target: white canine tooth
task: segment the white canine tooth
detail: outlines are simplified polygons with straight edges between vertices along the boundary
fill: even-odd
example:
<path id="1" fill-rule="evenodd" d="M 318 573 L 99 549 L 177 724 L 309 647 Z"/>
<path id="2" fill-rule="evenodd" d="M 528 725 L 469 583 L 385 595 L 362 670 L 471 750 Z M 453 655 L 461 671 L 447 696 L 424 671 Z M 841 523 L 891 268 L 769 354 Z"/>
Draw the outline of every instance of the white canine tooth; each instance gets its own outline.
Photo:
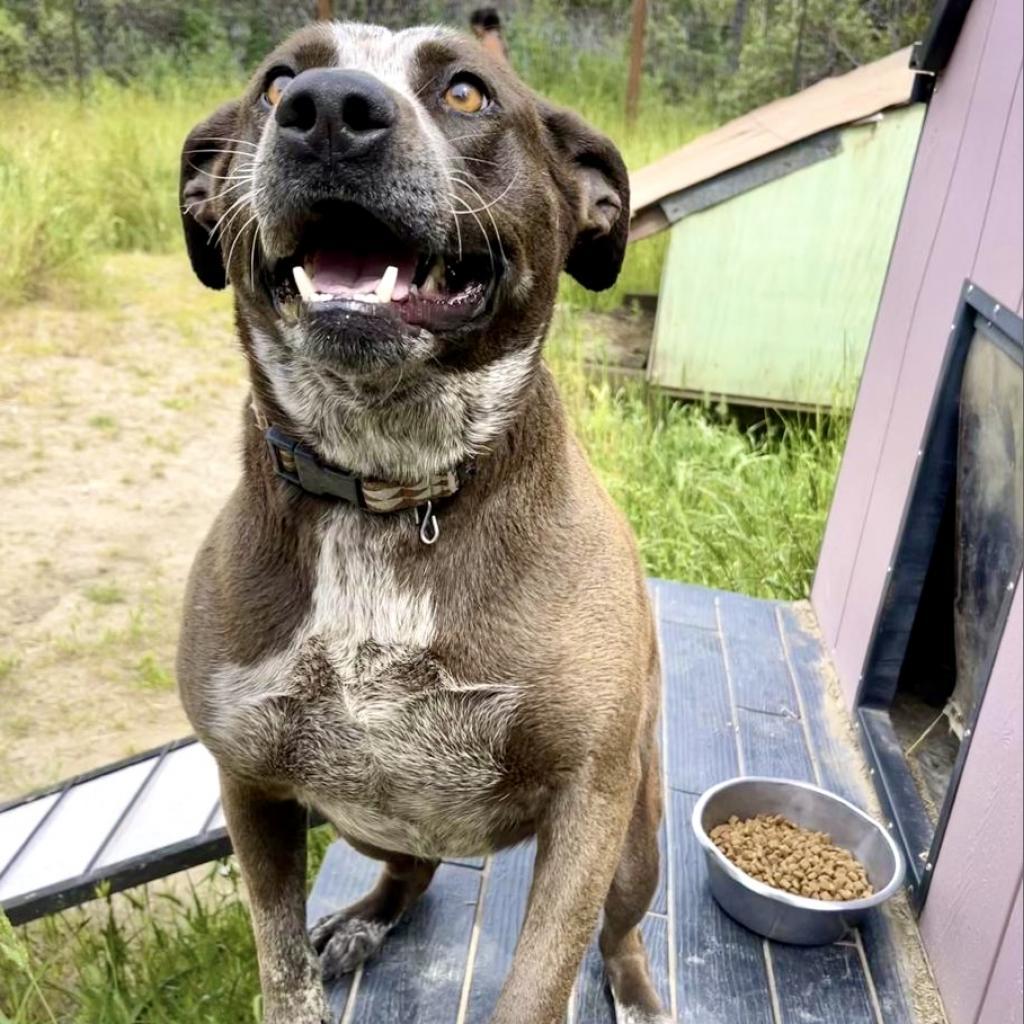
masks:
<path id="1" fill-rule="evenodd" d="M 293 277 L 297 288 L 302 298 L 308 302 L 317 301 L 317 294 L 308 275 L 302 265 L 295 265 L 292 269 Z"/>
<path id="2" fill-rule="evenodd" d="M 382 303 L 386 303 L 390 302 L 397 282 L 398 270 L 396 266 L 389 265 L 380 279 L 375 289 L 375 294 L 378 301 Z"/>

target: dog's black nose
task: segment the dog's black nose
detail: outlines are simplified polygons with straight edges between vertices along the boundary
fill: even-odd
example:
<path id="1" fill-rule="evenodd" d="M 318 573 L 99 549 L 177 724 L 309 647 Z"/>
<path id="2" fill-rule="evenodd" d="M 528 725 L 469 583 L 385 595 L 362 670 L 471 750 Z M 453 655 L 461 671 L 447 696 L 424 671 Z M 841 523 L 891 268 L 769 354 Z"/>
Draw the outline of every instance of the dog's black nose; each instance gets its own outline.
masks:
<path id="1" fill-rule="evenodd" d="M 367 155 L 387 137 L 397 117 L 397 104 L 385 84 L 372 75 L 357 70 L 311 69 L 300 74 L 289 84 L 275 109 L 275 116 L 281 134 L 290 141 L 300 144 L 321 159 L 334 157 L 349 159 Z"/>

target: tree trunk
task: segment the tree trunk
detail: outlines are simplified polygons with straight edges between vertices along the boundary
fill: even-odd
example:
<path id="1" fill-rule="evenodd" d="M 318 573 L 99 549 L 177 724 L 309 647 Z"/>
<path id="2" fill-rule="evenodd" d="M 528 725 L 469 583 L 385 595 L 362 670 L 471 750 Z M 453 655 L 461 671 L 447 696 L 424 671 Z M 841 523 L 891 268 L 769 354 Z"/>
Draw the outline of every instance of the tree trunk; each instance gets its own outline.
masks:
<path id="1" fill-rule="evenodd" d="M 736 0 L 734 7 L 730 25 L 729 36 L 728 66 L 730 71 L 735 72 L 739 66 L 744 37 L 744 33 L 749 13 L 750 0 Z"/>
<path id="2" fill-rule="evenodd" d="M 631 47 L 626 99 L 626 120 L 628 126 L 632 126 L 637 116 L 644 52 L 647 7 L 646 0 L 633 0 L 632 15 Z"/>
<path id="3" fill-rule="evenodd" d="M 318 20 L 333 20 L 333 0 L 316 0 L 316 16 Z"/>
<path id="4" fill-rule="evenodd" d="M 796 93 L 801 88 L 803 49 L 807 11 L 807 0 L 801 0 L 801 4 L 797 32 L 797 37 L 795 46 L 791 92 Z"/>

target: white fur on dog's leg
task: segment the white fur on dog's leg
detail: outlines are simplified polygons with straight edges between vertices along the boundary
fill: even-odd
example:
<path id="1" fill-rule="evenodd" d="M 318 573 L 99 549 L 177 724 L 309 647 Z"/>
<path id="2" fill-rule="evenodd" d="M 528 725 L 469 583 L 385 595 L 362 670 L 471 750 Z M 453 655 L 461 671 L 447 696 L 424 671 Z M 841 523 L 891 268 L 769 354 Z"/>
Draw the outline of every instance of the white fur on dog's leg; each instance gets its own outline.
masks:
<path id="1" fill-rule="evenodd" d="M 629 1007 L 622 1005 L 616 998 L 614 1002 L 616 1014 L 616 1024 L 674 1024 L 672 1016 L 660 1014 L 655 1015 L 635 1007 Z"/>
<path id="2" fill-rule="evenodd" d="M 350 918 L 341 921 L 335 926 L 320 955 L 322 973 L 325 980 L 334 980 L 353 971 L 378 951 L 391 927 L 380 923 L 357 918 Z"/>

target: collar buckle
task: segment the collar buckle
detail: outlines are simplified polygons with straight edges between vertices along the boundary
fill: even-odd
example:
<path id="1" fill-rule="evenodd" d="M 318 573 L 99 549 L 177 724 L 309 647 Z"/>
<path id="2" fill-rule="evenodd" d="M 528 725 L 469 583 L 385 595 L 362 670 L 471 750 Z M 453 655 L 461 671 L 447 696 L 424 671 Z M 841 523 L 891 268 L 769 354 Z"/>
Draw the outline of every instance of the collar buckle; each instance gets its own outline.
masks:
<path id="1" fill-rule="evenodd" d="M 311 450 L 284 434 L 275 427 L 270 427 L 265 434 L 276 475 L 313 495 L 334 497 L 362 508 L 366 507 L 359 478 L 354 475 L 323 465 Z"/>

